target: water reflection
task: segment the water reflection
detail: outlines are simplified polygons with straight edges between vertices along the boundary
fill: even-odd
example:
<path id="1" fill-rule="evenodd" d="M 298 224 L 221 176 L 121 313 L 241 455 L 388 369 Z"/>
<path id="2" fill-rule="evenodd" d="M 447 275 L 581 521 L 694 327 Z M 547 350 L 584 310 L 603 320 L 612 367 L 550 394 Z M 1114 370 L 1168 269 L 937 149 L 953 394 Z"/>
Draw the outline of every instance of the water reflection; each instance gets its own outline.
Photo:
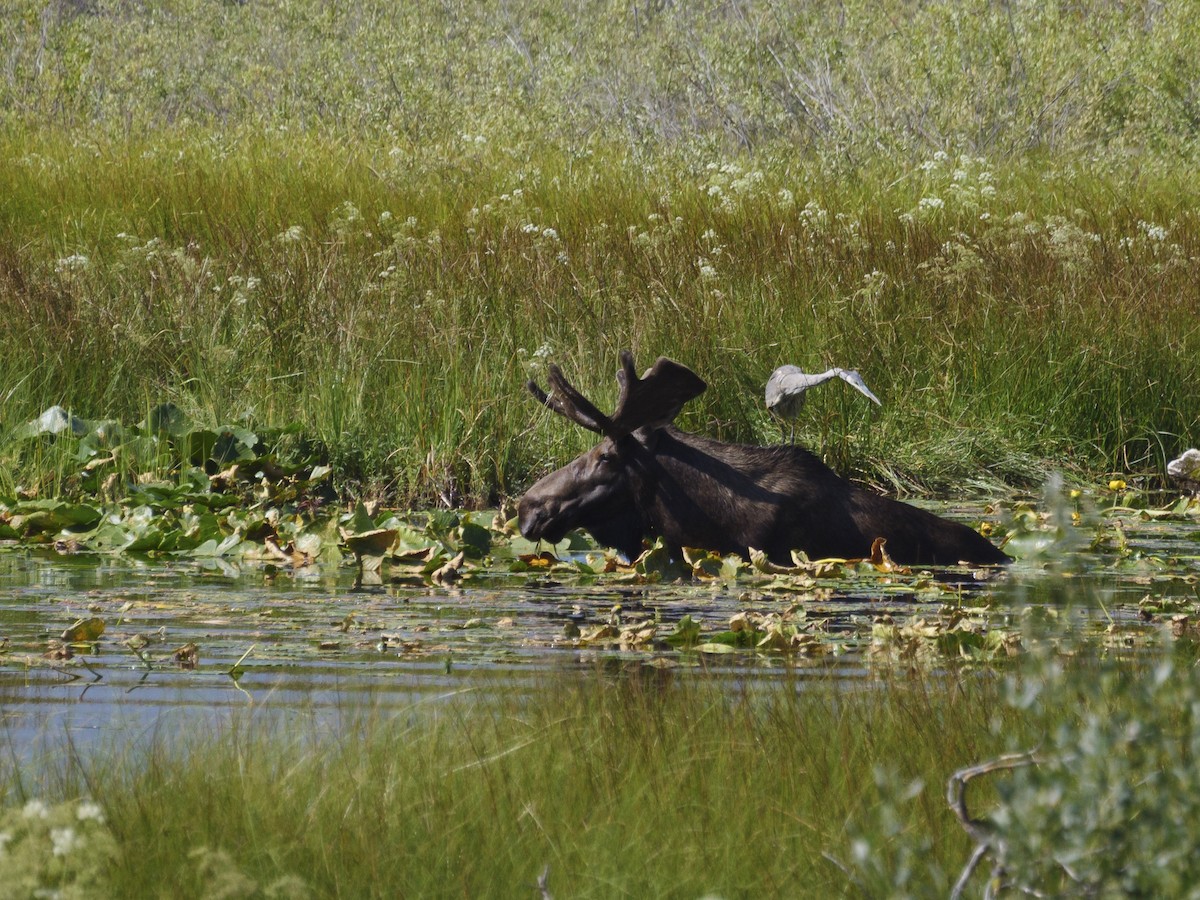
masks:
<path id="1" fill-rule="evenodd" d="M 1122 548 L 1075 547 L 1068 560 L 1020 562 L 1005 576 L 979 587 L 949 587 L 933 578 L 929 590 L 886 580 L 823 584 L 800 592 L 735 583 L 643 585 L 605 581 L 570 583 L 497 571 L 454 588 L 404 583 L 358 584 L 352 568 L 276 572 L 217 560 L 188 561 L 56 554 L 14 547 L 0 548 L 0 724 L 14 746 L 32 751 L 57 735 L 84 742 L 205 730 L 237 709 L 279 717 L 303 715 L 335 724 L 346 709 L 401 708 L 462 691 L 534 691 L 549 678 L 637 678 L 660 686 L 685 673 L 700 672 L 738 687 L 783 676 L 802 685 L 807 674 L 858 680 L 866 673 L 873 623 L 933 619 L 954 603 L 988 627 L 1020 627 L 1020 609 L 1074 607 L 1064 619 L 1074 631 L 1147 628 L 1146 597 L 1156 598 L 1158 612 L 1200 602 L 1195 522 L 1141 518 L 1118 530 Z M 816 653 L 681 653 L 659 639 L 688 617 L 705 624 L 706 633 L 725 628 L 738 613 L 798 610 L 821 627 L 833 650 Z M 659 637 L 635 648 L 601 643 L 581 647 L 577 636 L 606 622 L 655 626 Z M 75 621 L 90 618 L 103 621 L 103 634 L 65 659 L 60 635 Z"/>

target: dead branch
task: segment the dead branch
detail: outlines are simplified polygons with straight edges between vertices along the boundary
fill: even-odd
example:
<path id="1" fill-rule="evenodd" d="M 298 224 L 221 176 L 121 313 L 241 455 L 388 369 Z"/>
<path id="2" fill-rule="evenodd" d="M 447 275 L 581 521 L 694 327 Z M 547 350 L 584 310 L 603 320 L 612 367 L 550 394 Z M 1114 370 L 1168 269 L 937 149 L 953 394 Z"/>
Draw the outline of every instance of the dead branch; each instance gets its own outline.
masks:
<path id="1" fill-rule="evenodd" d="M 1038 765 L 1042 760 L 1035 749 L 1022 753 L 1008 754 L 956 771 L 949 780 L 947 787 L 947 803 L 964 829 L 976 844 L 971 856 L 955 884 L 950 900 L 958 900 L 975 870 L 984 857 L 991 854 L 993 863 L 992 881 L 999 880 L 1003 876 L 1005 851 L 1002 843 L 989 825 L 983 820 L 972 815 L 967 804 L 966 793 L 969 782 L 978 777 L 999 771 L 1006 771 L 1031 765 Z M 1024 892 L 1039 896 L 1037 892 L 1023 888 Z"/>

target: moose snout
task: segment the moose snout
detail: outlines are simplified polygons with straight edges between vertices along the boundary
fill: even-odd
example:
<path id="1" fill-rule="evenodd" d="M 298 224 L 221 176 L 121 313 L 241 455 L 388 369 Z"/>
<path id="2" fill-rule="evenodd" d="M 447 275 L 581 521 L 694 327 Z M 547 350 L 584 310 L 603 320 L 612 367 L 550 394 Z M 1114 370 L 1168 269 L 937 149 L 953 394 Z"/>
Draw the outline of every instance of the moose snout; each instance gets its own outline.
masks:
<path id="1" fill-rule="evenodd" d="M 518 504 L 518 523 L 521 534 L 529 540 L 539 540 L 543 535 L 550 517 L 548 511 L 543 504 L 527 493 Z"/>

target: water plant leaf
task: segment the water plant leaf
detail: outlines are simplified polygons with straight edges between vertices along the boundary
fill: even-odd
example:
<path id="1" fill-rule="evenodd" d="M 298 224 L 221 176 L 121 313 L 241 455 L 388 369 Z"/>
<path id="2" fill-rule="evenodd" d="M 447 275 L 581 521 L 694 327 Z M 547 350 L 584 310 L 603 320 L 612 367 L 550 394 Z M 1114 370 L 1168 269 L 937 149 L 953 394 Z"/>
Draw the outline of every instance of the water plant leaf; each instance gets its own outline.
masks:
<path id="1" fill-rule="evenodd" d="M 15 430 L 14 437 L 19 438 L 28 438 L 43 435 L 57 435 L 68 433 L 77 437 L 84 435 L 90 430 L 86 421 L 70 413 L 61 406 L 56 405 L 48 408 L 38 417 Z"/>
<path id="2" fill-rule="evenodd" d="M 172 653 L 172 658 L 182 669 L 195 669 L 198 663 L 198 655 L 199 649 L 198 645 L 193 642 L 189 642 L 177 648 Z"/>
<path id="3" fill-rule="evenodd" d="M 375 521 L 369 514 L 361 500 L 356 503 L 352 516 L 346 524 L 343 531 L 353 534 L 360 534 L 372 531 L 377 528 Z"/>
<path id="4" fill-rule="evenodd" d="M 887 542 L 886 538 L 876 537 L 872 543 L 871 551 L 869 559 L 871 565 L 880 572 L 893 573 L 911 573 L 911 568 L 899 565 L 893 561 L 886 551 L 885 546 Z"/>
<path id="5" fill-rule="evenodd" d="M 460 570 L 464 560 L 464 554 L 461 552 L 443 565 L 430 573 L 430 579 L 434 584 L 445 585 L 454 584 L 462 578 Z"/>
<path id="6" fill-rule="evenodd" d="M 491 545 L 491 532 L 486 528 L 470 522 L 465 522 L 460 529 L 460 540 L 464 550 L 470 550 L 474 556 L 481 557 L 486 555 Z"/>
<path id="7" fill-rule="evenodd" d="M 647 582 L 657 582 L 674 580 L 682 576 L 683 572 L 672 558 L 660 537 L 635 560 L 632 566 L 634 572 Z"/>
<path id="8" fill-rule="evenodd" d="M 736 653 L 736 648 L 726 643 L 715 642 L 711 642 L 700 643 L 691 648 L 697 652 L 713 654 L 721 654 Z"/>
<path id="9" fill-rule="evenodd" d="M 61 640 L 69 644 L 87 644 L 94 643 L 105 632 L 105 624 L 102 618 L 96 617 L 92 617 L 85 619 L 80 619 L 61 633 Z"/>
<path id="10" fill-rule="evenodd" d="M 677 623 L 672 633 L 664 638 L 667 643 L 678 648 L 689 648 L 698 643 L 701 632 L 701 624 L 686 613 Z"/>
<path id="11" fill-rule="evenodd" d="M 138 426 L 144 430 L 151 432 L 162 432 L 178 438 L 190 430 L 190 423 L 184 412 L 172 402 L 163 402 L 151 409 L 146 418 Z"/>
<path id="12" fill-rule="evenodd" d="M 386 555 L 395 542 L 398 532 L 393 529 L 375 529 L 360 533 L 343 533 L 343 538 L 347 547 L 357 556 L 364 557 L 377 557 L 381 558 Z"/>
<path id="13" fill-rule="evenodd" d="M 559 561 L 549 550 L 538 553 L 521 554 L 510 567 L 510 571 L 519 572 L 539 569 L 544 570 L 556 565 Z"/>

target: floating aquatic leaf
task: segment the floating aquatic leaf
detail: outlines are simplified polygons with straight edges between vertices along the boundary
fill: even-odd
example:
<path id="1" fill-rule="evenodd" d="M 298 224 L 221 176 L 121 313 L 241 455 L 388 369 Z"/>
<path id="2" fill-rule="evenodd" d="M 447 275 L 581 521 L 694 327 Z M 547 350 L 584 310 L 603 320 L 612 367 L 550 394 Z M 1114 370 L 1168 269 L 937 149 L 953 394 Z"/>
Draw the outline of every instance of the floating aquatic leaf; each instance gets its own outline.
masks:
<path id="1" fill-rule="evenodd" d="M 701 632 L 701 624 L 692 618 L 690 614 L 685 614 L 676 625 L 672 633 L 664 638 L 667 643 L 676 647 L 688 648 L 698 643 Z"/>
<path id="2" fill-rule="evenodd" d="M 689 548 L 684 548 L 682 552 L 684 560 L 691 569 L 693 577 L 704 579 L 715 579 L 734 580 L 745 564 L 739 557 L 723 557 L 715 552 Z"/>
<path id="3" fill-rule="evenodd" d="M 895 573 L 911 573 L 911 568 L 899 565 L 893 561 L 886 551 L 885 546 L 887 542 L 886 538 L 878 537 L 873 540 L 869 560 L 871 565 L 880 572 Z"/>
<path id="4" fill-rule="evenodd" d="M 661 539 L 657 539 L 654 544 L 644 551 L 633 563 L 633 570 L 643 579 L 648 582 L 657 582 L 674 580 L 681 577 L 682 573 L 679 567 L 671 557 Z"/>
<path id="5" fill-rule="evenodd" d="M 190 428 L 190 424 L 184 412 L 172 402 L 164 402 L 151 409 L 145 420 L 139 425 L 142 429 L 153 432 L 164 432 L 173 436 L 181 436 L 187 433 Z"/>
<path id="6" fill-rule="evenodd" d="M 491 533 L 485 528 L 474 523 L 466 522 L 461 527 L 459 537 L 464 550 L 468 550 L 478 557 L 484 556 L 491 547 Z"/>
<path id="7" fill-rule="evenodd" d="M 545 570 L 557 564 L 558 560 L 553 554 L 547 551 L 535 554 L 524 554 L 518 557 L 510 567 L 510 571 L 519 572 L 533 570 Z"/>
<path id="8" fill-rule="evenodd" d="M 586 629 L 580 631 L 578 640 L 581 645 L 587 645 L 595 643 L 610 643 L 619 640 L 620 636 L 619 628 L 611 624 L 604 624 Z"/>
<path id="9" fill-rule="evenodd" d="M 61 639 L 68 644 L 93 643 L 105 632 L 105 624 L 102 618 L 95 617 L 81 619 L 62 632 Z"/>
<path id="10" fill-rule="evenodd" d="M 448 585 L 458 582 L 462 577 L 460 570 L 464 560 L 464 554 L 461 552 L 451 560 L 431 573 L 430 577 L 433 583 L 441 585 Z"/>
<path id="11" fill-rule="evenodd" d="M 81 436 L 90 431 L 86 422 L 70 413 L 62 407 L 55 405 L 45 410 L 39 417 L 16 429 L 13 437 L 22 438 L 36 437 L 43 434 L 58 435 L 66 433 L 76 436 Z"/>
<path id="12" fill-rule="evenodd" d="M 394 544 L 398 533 L 392 529 L 375 529 L 370 531 L 360 533 L 343 535 L 346 545 L 357 557 L 375 557 L 382 558 Z"/>
<path id="13" fill-rule="evenodd" d="M 198 653 L 199 649 L 198 645 L 193 642 L 189 642 L 173 651 L 172 655 L 172 659 L 179 664 L 182 669 L 195 669 L 198 663 Z"/>
<path id="14" fill-rule="evenodd" d="M 736 648 L 725 643 L 708 642 L 695 645 L 692 649 L 698 652 L 713 654 L 726 654 L 736 652 Z"/>

